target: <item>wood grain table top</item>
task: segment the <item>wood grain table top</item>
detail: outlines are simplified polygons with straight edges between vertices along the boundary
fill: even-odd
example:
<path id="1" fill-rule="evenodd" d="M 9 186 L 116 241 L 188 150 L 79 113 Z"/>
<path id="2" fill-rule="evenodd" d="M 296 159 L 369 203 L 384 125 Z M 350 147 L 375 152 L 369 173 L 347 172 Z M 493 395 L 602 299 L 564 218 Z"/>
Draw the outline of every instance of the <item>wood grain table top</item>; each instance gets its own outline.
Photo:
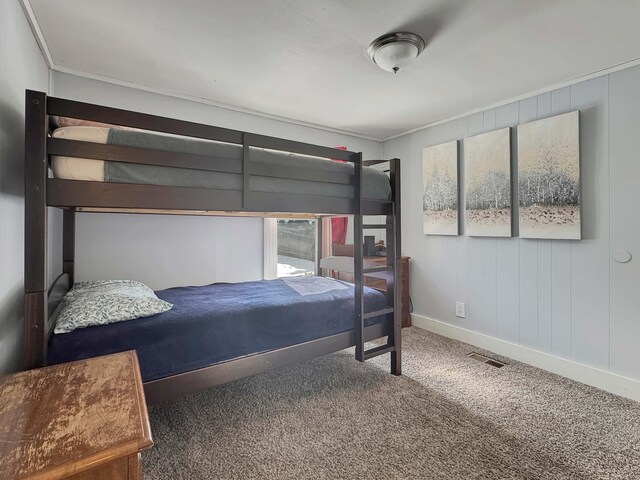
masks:
<path id="1" fill-rule="evenodd" d="M 0 471 L 3 479 L 21 479 L 62 478 L 140 451 L 153 445 L 136 352 L 130 351 L 22 372 L 0 377 Z"/>

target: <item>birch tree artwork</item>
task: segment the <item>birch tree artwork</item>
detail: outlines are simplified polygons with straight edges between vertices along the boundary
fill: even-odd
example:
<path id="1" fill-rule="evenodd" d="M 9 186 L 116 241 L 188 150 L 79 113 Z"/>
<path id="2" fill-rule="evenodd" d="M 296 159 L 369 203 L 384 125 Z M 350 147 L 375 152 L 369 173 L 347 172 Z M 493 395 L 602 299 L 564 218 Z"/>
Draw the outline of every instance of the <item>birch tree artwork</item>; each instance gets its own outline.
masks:
<path id="1" fill-rule="evenodd" d="M 520 236 L 524 238 L 551 239 L 581 239 L 579 133 L 579 111 L 568 113 L 518 126 L 518 176 L 519 198 L 519 224 Z"/>
<path id="2" fill-rule="evenodd" d="M 499 130 L 464 139 L 465 189 L 466 206 L 465 215 L 466 235 L 473 236 L 510 237 L 512 232 L 511 223 L 511 173 L 510 128 Z"/>
<path id="3" fill-rule="evenodd" d="M 429 147 L 423 149 L 423 230 L 426 235 L 458 235 L 459 231 L 458 226 L 458 149 L 457 140 L 447 143 Z"/>

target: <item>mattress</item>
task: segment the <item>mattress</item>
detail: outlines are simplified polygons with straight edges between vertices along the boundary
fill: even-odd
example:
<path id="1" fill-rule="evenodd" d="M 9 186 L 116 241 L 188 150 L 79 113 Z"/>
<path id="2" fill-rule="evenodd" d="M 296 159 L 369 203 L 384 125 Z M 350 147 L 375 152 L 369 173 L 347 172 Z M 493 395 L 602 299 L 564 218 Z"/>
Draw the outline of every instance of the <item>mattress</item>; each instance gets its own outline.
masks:
<path id="1" fill-rule="evenodd" d="M 58 156 L 52 156 L 51 163 L 54 176 L 61 179 L 106 182 L 148 184 L 241 191 L 243 183 L 242 175 L 234 173 L 216 172 L 137 164 Z M 241 164 L 243 146 L 239 145 L 131 130 L 85 126 L 57 128 L 51 135 L 55 138 L 106 144 L 111 144 L 209 156 L 212 160 L 223 159 Z M 313 195 L 343 198 L 353 198 L 353 189 L 350 185 L 249 175 L 249 190 L 259 192 Z M 258 148 L 251 148 L 251 161 L 271 166 L 302 167 L 311 171 L 353 173 L 353 164 L 314 157 L 293 154 Z M 370 167 L 363 167 L 363 198 L 375 200 L 388 200 L 392 197 L 389 179 L 384 172 Z"/>
<path id="2" fill-rule="evenodd" d="M 352 284 L 322 277 L 297 277 L 293 279 L 279 279 L 227 284 L 220 283 L 204 286 L 179 287 L 155 292 L 158 297 L 175 305 L 171 310 L 154 316 L 111 324 L 78 329 L 69 333 L 52 335 L 48 349 L 48 363 L 55 364 L 133 349 L 137 351 L 143 382 L 204 367 L 235 358 L 280 348 L 352 330 L 354 321 L 354 289 Z M 365 313 L 386 307 L 386 296 L 375 290 L 364 287 Z M 366 326 L 391 319 L 388 315 L 366 320 Z"/>

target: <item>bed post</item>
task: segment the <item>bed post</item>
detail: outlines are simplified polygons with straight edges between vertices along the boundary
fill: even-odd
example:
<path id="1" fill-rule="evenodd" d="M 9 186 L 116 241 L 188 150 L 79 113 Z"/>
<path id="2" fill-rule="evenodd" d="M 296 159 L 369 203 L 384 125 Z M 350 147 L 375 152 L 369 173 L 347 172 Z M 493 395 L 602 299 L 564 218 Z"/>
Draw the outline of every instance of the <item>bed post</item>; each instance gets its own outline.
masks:
<path id="1" fill-rule="evenodd" d="M 249 141 L 251 140 L 249 135 L 245 133 L 242 133 L 242 161 L 241 165 L 242 179 L 242 208 L 247 210 L 249 201 L 249 169 L 250 153 L 251 153 Z"/>
<path id="2" fill-rule="evenodd" d="M 354 190 L 355 210 L 353 217 L 354 221 L 354 280 L 355 286 L 354 290 L 355 298 L 355 358 L 361 362 L 365 362 L 364 335 L 364 307 L 363 248 L 363 221 L 362 174 L 363 162 L 362 153 L 355 154 L 354 167 L 355 172 L 354 179 L 355 186 Z"/>
<path id="3" fill-rule="evenodd" d="M 25 125 L 25 261 L 24 284 L 25 293 L 24 304 L 24 334 L 23 367 L 28 369 L 44 365 L 47 340 L 46 326 L 48 313 L 47 302 L 47 219 L 46 190 L 48 170 L 47 164 L 46 143 L 48 124 L 46 106 L 47 98 L 45 93 L 26 90 Z"/>
<path id="4" fill-rule="evenodd" d="M 402 370 L 401 365 L 401 359 L 402 345 L 401 338 L 402 334 L 401 330 L 402 326 L 402 303 L 401 294 L 402 290 L 401 259 L 401 186 L 400 161 L 397 157 L 390 160 L 390 180 L 392 191 L 392 197 L 394 201 L 394 211 L 391 220 L 393 223 L 393 238 L 394 274 L 393 303 L 394 307 L 392 337 L 390 343 L 395 345 L 395 349 L 391 353 L 391 373 L 395 375 L 401 375 Z"/>
<path id="5" fill-rule="evenodd" d="M 320 264 L 322 258 L 323 252 L 323 217 L 316 217 L 316 249 L 315 270 L 316 270 L 315 274 L 318 276 L 322 276 L 322 270 Z"/>
<path id="6" fill-rule="evenodd" d="M 76 212 L 71 209 L 65 209 L 63 212 L 63 273 L 69 274 L 70 284 L 73 285 L 74 279 L 75 246 L 75 218 Z"/>

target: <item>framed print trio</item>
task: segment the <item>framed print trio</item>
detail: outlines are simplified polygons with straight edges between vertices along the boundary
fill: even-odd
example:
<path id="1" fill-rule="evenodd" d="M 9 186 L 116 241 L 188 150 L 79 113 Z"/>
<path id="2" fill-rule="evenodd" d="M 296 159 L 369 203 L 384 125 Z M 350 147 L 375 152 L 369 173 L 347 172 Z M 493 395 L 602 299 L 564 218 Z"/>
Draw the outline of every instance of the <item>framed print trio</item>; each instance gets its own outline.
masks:
<path id="1" fill-rule="evenodd" d="M 519 236 L 523 238 L 576 240 L 581 238 L 579 126 L 579 112 L 575 111 L 517 126 L 517 185 L 512 178 L 513 169 L 511 128 L 505 128 L 463 139 L 463 186 L 465 233 L 470 236 L 511 237 L 513 233 L 514 198 L 517 198 L 517 220 Z M 424 148 L 422 152 L 423 194 L 423 232 L 428 235 L 459 235 L 459 155 L 458 140 Z"/>

